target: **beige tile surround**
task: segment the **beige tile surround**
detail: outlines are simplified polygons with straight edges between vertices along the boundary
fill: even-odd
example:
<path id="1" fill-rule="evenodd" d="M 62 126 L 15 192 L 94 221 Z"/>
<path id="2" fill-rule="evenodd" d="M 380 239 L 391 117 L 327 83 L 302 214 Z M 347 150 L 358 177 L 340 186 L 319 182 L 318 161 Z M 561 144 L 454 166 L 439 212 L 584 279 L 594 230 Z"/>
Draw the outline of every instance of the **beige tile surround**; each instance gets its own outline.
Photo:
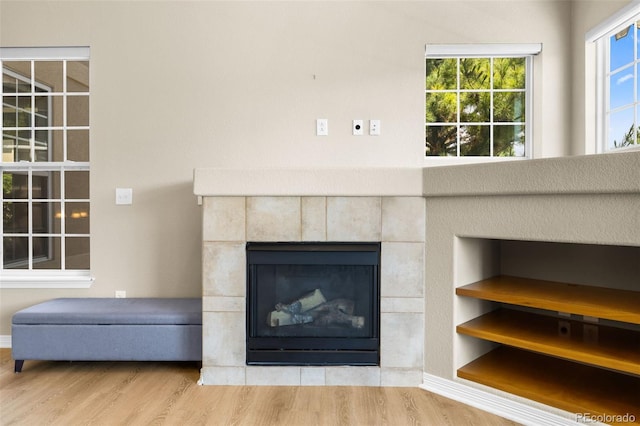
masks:
<path id="1" fill-rule="evenodd" d="M 419 386 L 423 381 L 424 328 L 424 286 L 425 200 L 418 196 L 204 196 L 203 201 L 203 362 L 200 383 L 207 385 L 310 385 Z M 379 367 L 333 366 L 326 367 L 282 366 L 245 366 L 245 317 L 246 267 L 245 246 L 247 241 L 378 241 L 382 242 L 381 265 L 381 362 Z"/>

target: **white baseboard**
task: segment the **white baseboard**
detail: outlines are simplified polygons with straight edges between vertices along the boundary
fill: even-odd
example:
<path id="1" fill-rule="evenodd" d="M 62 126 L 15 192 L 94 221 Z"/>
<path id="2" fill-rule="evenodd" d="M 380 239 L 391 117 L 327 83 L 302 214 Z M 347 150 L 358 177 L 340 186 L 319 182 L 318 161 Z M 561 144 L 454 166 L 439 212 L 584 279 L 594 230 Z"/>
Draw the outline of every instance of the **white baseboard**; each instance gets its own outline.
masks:
<path id="1" fill-rule="evenodd" d="M 0 348 L 11 348 L 11 335 L 0 335 Z"/>
<path id="2" fill-rule="evenodd" d="M 567 418 L 521 402 L 466 385 L 460 382 L 444 379 L 424 372 L 423 383 L 420 387 L 426 390 L 463 403 L 524 425 L 533 426 L 566 426 L 585 425 L 569 418 L 572 414 L 566 412 Z"/>

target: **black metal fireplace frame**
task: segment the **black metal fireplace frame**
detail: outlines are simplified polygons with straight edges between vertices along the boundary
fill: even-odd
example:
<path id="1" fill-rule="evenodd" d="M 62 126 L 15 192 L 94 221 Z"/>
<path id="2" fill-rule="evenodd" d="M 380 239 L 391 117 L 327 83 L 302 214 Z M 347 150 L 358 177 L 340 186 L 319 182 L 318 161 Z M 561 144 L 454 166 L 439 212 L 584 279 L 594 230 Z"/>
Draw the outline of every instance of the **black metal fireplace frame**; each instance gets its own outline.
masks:
<path id="1" fill-rule="evenodd" d="M 278 242 L 274 243 L 256 242 L 248 242 L 246 246 L 247 260 L 247 282 L 246 359 L 247 365 L 309 365 L 326 366 L 330 365 L 371 366 L 380 365 L 380 258 L 381 246 L 379 242 Z M 311 260 L 313 252 L 321 252 L 325 255 L 323 261 L 333 265 L 364 265 L 373 267 L 373 279 L 371 292 L 372 306 L 370 333 L 367 337 L 265 337 L 257 336 L 257 319 L 249 320 L 249 314 L 252 300 L 256 299 L 255 270 L 256 265 L 273 264 L 273 254 L 287 254 L 289 263 L 305 264 Z"/>

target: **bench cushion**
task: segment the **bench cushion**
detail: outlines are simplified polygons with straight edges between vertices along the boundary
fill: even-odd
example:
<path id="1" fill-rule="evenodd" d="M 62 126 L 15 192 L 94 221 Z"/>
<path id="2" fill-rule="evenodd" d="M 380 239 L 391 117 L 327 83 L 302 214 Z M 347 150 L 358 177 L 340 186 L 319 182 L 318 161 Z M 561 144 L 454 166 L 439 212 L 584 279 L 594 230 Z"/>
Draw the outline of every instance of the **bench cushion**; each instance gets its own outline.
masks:
<path id="1" fill-rule="evenodd" d="M 14 314 L 12 320 L 12 324 L 49 324 L 114 325 L 118 324 L 137 325 L 179 325 L 183 324 L 202 325 L 202 300 L 198 298 L 60 298 L 44 302 L 24 309 Z"/>

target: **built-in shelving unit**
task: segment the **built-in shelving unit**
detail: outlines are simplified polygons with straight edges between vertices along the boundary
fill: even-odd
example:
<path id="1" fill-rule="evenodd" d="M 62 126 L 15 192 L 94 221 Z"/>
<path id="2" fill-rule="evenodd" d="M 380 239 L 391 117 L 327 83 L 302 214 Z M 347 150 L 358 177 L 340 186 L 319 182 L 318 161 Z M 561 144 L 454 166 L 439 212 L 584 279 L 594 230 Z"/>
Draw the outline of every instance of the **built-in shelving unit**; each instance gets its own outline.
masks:
<path id="1" fill-rule="evenodd" d="M 459 377 L 469 380 L 581 415 L 603 416 L 607 423 L 640 423 L 640 326 L 640 291 L 633 291 L 529 279 L 509 276 L 498 276 L 455 289 L 457 295 L 501 303 L 500 308 L 457 326 L 458 333 L 502 344 L 497 348 L 462 367 L 457 372 Z"/>

